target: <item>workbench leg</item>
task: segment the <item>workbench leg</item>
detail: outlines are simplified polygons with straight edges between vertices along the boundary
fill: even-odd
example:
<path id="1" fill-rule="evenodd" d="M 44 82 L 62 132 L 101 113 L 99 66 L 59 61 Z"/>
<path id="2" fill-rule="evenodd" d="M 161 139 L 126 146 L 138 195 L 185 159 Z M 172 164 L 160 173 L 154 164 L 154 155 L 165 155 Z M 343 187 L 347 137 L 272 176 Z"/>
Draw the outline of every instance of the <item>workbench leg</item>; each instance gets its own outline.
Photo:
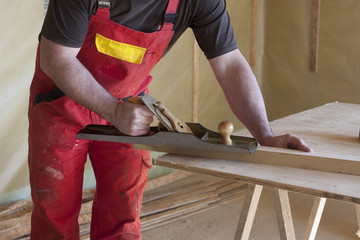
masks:
<path id="1" fill-rule="evenodd" d="M 296 239 L 292 216 L 291 211 L 289 199 L 288 195 L 288 191 L 279 189 L 274 189 L 274 193 L 275 207 L 277 219 L 279 230 L 280 235 L 280 239 L 285 240 L 294 240 Z"/>
<path id="2" fill-rule="evenodd" d="M 324 208 L 326 202 L 326 198 L 320 197 L 315 197 L 314 201 L 310 215 L 306 229 L 304 237 L 304 240 L 314 240 L 319 226 L 320 221 Z"/>
<path id="3" fill-rule="evenodd" d="M 355 204 L 356 212 L 357 219 L 358 223 L 358 231 L 356 233 L 357 237 L 360 238 L 360 204 Z M 360 136 L 360 131 L 359 134 Z"/>
<path id="4" fill-rule="evenodd" d="M 255 216 L 255 215 L 261 194 L 263 187 L 264 186 L 259 185 L 249 184 L 248 186 L 248 190 L 245 198 L 240 217 L 235 235 L 235 236 L 234 240 L 247 240 L 249 237 Z"/>

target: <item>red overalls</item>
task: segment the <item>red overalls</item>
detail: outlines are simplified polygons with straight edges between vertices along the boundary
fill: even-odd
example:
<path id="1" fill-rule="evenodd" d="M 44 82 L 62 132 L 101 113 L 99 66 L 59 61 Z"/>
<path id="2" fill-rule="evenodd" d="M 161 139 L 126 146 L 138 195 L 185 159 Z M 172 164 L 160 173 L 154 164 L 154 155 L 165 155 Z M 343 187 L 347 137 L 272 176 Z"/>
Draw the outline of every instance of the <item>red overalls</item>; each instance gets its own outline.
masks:
<path id="1" fill-rule="evenodd" d="M 89 154 L 97 182 L 92 214 L 91 233 L 91 239 L 141 239 L 139 218 L 143 191 L 146 183 L 150 164 L 150 154 L 146 151 L 134 150 L 130 144 L 103 142 L 84 140 L 78 140 L 74 137 L 78 131 L 89 124 L 109 124 L 100 116 L 73 101 L 62 93 L 48 76 L 42 72 L 39 66 L 39 49 L 35 73 L 30 91 L 29 120 L 29 161 L 30 181 L 34 208 L 32 214 L 31 238 L 51 240 L 58 239 L 79 239 L 78 215 L 81 207 L 83 175 L 87 154 Z M 179 0 L 170 0 L 166 12 L 164 24 L 159 31 L 151 33 L 145 33 L 132 30 L 118 24 L 109 19 L 110 8 L 106 5 L 107 1 L 99 1 L 99 7 L 96 14 L 90 20 L 87 37 L 77 57 L 87 69 L 92 73 L 96 80 L 118 99 L 135 96 L 146 90 L 152 79 L 149 75 L 150 71 L 161 58 L 173 35 L 173 22 Z"/>

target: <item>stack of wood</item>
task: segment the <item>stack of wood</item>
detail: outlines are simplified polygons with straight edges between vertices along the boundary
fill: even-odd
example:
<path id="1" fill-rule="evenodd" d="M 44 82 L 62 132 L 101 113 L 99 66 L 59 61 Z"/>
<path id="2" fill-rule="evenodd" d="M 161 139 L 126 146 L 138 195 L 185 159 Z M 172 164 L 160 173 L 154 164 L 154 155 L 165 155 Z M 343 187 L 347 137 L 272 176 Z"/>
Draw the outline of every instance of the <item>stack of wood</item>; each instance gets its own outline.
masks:
<path id="1" fill-rule="evenodd" d="M 238 199 L 244 198 L 247 188 L 247 184 L 236 182 L 229 180 L 220 180 L 215 178 L 211 180 L 198 180 L 176 185 L 176 182 L 158 187 L 151 180 L 144 194 L 141 218 L 142 231 L 146 231 L 189 216 Z M 30 217 L 33 206 L 31 200 L 24 200 L 2 206 L 0 206 L 0 239 L 29 239 L 30 227 Z M 82 205 L 78 221 L 79 221 L 81 239 L 89 239 L 91 216 L 91 209 L 95 190 L 91 189 L 83 191 Z"/>

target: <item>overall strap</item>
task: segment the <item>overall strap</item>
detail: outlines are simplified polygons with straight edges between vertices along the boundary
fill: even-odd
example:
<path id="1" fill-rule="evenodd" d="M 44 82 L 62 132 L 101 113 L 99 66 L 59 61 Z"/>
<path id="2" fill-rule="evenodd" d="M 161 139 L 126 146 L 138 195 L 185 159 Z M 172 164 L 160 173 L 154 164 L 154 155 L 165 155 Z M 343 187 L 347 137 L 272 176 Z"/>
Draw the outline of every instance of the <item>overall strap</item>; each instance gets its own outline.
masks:
<path id="1" fill-rule="evenodd" d="M 164 23 L 161 29 L 162 30 L 168 31 L 172 31 L 175 23 L 176 17 L 176 13 L 178 6 L 180 0 L 169 0 L 164 19 Z"/>
<path id="2" fill-rule="evenodd" d="M 98 5 L 97 14 L 99 14 L 104 17 L 108 19 L 110 18 L 110 12 L 111 4 L 111 0 L 98 0 Z"/>

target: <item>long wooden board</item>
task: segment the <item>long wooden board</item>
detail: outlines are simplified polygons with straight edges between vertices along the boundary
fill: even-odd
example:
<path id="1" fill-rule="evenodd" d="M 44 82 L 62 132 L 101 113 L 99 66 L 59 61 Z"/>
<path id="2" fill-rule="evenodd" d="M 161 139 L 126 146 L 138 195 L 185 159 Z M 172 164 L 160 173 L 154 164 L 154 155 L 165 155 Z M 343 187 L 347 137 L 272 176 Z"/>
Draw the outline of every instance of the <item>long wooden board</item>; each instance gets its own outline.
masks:
<path id="1" fill-rule="evenodd" d="M 360 126 L 360 105 L 335 102 L 305 111 L 271 122 L 271 127 L 276 135 L 286 134 L 290 132 L 295 135 L 304 139 L 313 150 L 313 153 L 306 153 L 294 150 L 264 147 L 260 147 L 251 155 L 245 155 L 241 157 L 241 161 L 273 165 L 307 169 L 356 175 L 360 175 L 360 140 L 358 135 Z M 249 132 L 245 130 L 236 133 L 243 136 L 250 136 Z"/>
<path id="2" fill-rule="evenodd" d="M 349 174 L 360 175 L 360 140 L 358 135 L 360 124 L 360 105 L 335 102 L 312 109 L 308 110 L 271 122 L 271 127 L 276 135 L 282 135 L 290 132 L 295 135 L 305 140 L 308 145 L 313 149 L 313 153 L 304 153 L 299 151 L 284 149 L 263 147 L 259 147 L 257 151 L 250 156 L 243 156 L 242 161 L 265 164 L 300 168 L 323 171 Z M 239 132 L 240 135 L 251 135 L 245 130 Z"/>
<path id="3" fill-rule="evenodd" d="M 324 197 L 360 203 L 360 189 L 359 185 L 360 179 L 360 141 L 358 136 L 360 124 L 360 104 L 331 103 L 309 110 L 302 112 L 271 122 L 272 129 L 277 134 L 283 134 L 289 131 L 305 140 L 313 149 L 314 153 L 305 153 L 293 150 L 260 147 L 254 154 L 243 156 L 242 161 L 189 157 L 168 154 L 156 159 L 155 164 L 162 166 L 238 180 L 283 189 Z M 240 131 L 240 135 L 248 135 L 247 131 Z"/>
<path id="4" fill-rule="evenodd" d="M 250 183 L 302 193 L 317 196 L 357 203 L 360 203 L 360 176 L 350 175 L 344 174 L 294 168 L 251 163 L 227 160 L 191 157 L 167 154 L 155 160 L 156 165 L 203 174 Z"/>

